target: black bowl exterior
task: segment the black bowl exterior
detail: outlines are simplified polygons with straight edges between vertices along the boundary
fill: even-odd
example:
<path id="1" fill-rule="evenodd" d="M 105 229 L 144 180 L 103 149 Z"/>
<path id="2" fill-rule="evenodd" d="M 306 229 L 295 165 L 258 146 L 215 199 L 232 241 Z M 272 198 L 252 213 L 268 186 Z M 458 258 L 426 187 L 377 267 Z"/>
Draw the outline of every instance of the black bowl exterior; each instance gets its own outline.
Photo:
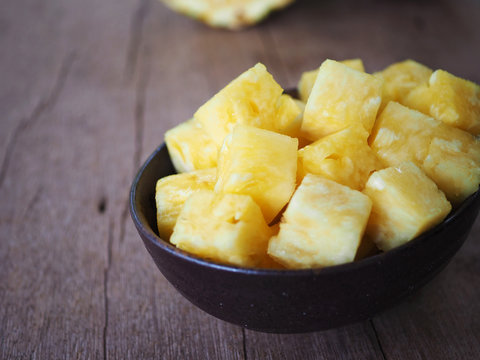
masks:
<path id="1" fill-rule="evenodd" d="M 191 302 L 213 316 L 250 329 L 267 332 L 286 333 L 308 332 L 329 329 L 367 319 L 400 301 L 422 286 L 444 268 L 466 239 L 480 209 L 480 197 L 478 191 L 468 199 L 441 224 L 406 244 L 390 251 L 356 262 L 322 269 L 302 270 L 276 270 L 248 269 L 208 262 L 183 252 L 157 236 L 156 229 L 154 194 L 156 181 L 161 177 L 174 173 L 166 147 L 162 146 L 156 150 L 141 169 L 132 186 L 131 195 L 131 214 L 138 231 L 157 266 L 170 283 Z"/>

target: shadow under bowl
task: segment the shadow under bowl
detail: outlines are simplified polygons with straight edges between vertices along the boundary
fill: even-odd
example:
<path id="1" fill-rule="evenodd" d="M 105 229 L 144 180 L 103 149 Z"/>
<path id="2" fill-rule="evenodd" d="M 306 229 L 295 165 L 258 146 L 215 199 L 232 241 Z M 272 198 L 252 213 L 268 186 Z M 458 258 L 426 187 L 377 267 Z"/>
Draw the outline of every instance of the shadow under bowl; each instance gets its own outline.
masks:
<path id="1" fill-rule="evenodd" d="M 156 227 L 155 187 L 157 179 L 175 173 L 166 146 L 162 145 L 149 157 L 139 171 L 131 187 L 130 200 L 130 212 L 136 227 L 147 249 L 157 266 L 170 283 L 186 298 L 201 309 L 218 318 L 257 331 L 280 333 L 299 333 L 330 329 L 367 319 L 407 297 L 430 280 L 445 267 L 467 238 L 480 208 L 480 190 L 470 196 L 441 223 L 408 243 L 385 253 L 378 254 L 360 261 L 321 269 L 289 270 L 249 269 L 209 262 L 180 250 L 158 236 Z"/>

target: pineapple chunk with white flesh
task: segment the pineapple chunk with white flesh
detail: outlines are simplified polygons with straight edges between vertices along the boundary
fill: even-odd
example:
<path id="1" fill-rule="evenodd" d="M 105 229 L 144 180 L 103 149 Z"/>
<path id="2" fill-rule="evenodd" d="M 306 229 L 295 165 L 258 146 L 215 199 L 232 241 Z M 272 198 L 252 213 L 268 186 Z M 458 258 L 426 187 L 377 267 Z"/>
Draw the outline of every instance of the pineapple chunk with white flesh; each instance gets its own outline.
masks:
<path id="1" fill-rule="evenodd" d="M 436 182 L 438 187 L 446 194 L 450 202 L 455 205 L 459 204 L 471 194 L 478 190 L 480 182 L 480 146 L 469 147 L 467 152 L 462 149 L 462 144 L 457 140 L 449 140 L 434 138 L 431 143 L 429 149 L 428 154 L 423 163 L 423 168 L 427 175 Z"/>
<path id="2" fill-rule="evenodd" d="M 284 214 L 278 235 L 272 237 L 269 242 L 268 253 L 271 257 L 288 268 L 309 268 L 322 267 L 345 263 L 353 261 L 365 229 L 371 209 L 371 200 L 362 193 L 317 175 L 307 174 L 293 196 Z"/>
<path id="3" fill-rule="evenodd" d="M 452 209 L 444 194 L 424 172 L 412 162 L 406 162 L 397 166 L 377 171 L 371 175 L 363 191 L 373 202 L 372 211 L 368 223 L 366 233 L 377 245 L 380 249 L 387 251 L 406 243 L 442 221 Z"/>
<path id="4" fill-rule="evenodd" d="M 298 117 L 302 111 L 295 104 L 282 97 L 283 90 L 268 71 L 263 64 L 258 63 L 232 81 L 198 109 L 194 116 L 202 125 L 219 149 L 225 138 L 233 129 L 236 124 L 248 125 L 282 133 L 295 137 L 297 130 Z"/>
<path id="5" fill-rule="evenodd" d="M 297 87 L 298 89 L 300 101 L 301 100 L 306 103 L 311 92 L 317 76 L 319 69 L 308 71 L 302 73 L 300 80 Z M 350 60 L 339 61 L 353 69 L 363 72 L 365 71 L 363 63 L 361 59 L 348 59 Z"/>
<path id="6" fill-rule="evenodd" d="M 377 78 L 372 75 L 361 72 L 333 60 L 326 60 L 321 66 L 311 93 L 306 104 L 301 131 L 303 136 L 312 141 L 345 128 L 355 123 L 360 123 L 370 133 L 375 121 L 376 115 L 381 102 L 383 80 Z"/>
<path id="7" fill-rule="evenodd" d="M 447 124 L 469 132 L 474 135 L 480 135 L 480 86 L 472 82 L 455 76 L 443 70 L 437 70 L 430 76 L 428 85 L 420 86 L 411 92 L 404 102 L 408 106 L 433 117 Z"/>
<path id="8" fill-rule="evenodd" d="M 368 145 L 367 140 L 369 133 L 359 124 L 353 124 L 347 128 L 338 132 L 328 135 L 303 148 L 298 151 L 298 168 L 297 177 L 300 181 L 307 173 L 321 175 L 356 190 L 362 190 L 371 173 L 384 167 L 382 163 Z"/>
<path id="9" fill-rule="evenodd" d="M 381 110 L 387 105 L 389 101 L 395 101 L 403 104 L 405 99 L 411 91 L 417 87 L 417 86 L 427 84 L 433 71 L 429 68 L 419 63 L 412 60 L 406 60 L 391 65 L 379 72 L 372 74 L 384 80 L 383 92 Z"/>
<path id="10" fill-rule="evenodd" d="M 249 195 L 227 194 L 219 194 L 206 190 L 202 190 L 191 195 L 186 202 L 179 216 L 170 240 L 172 244 L 183 250 L 208 260 L 234 265 L 250 267 L 256 267 L 271 263 L 266 252 L 269 239 L 273 233 L 266 223 L 258 206 Z"/>
<path id="11" fill-rule="evenodd" d="M 391 101 L 377 119 L 374 129 L 369 140 L 371 147 L 385 166 L 394 166 L 406 161 L 411 161 L 422 168 L 442 190 L 453 204 L 457 204 L 478 189 L 479 182 L 478 169 L 480 165 L 480 141 L 467 132 L 450 126 L 421 113 Z"/>
<path id="12" fill-rule="evenodd" d="M 191 119 L 169 130 L 165 134 L 165 142 L 172 162 L 177 172 L 182 173 L 202 169 L 206 169 L 216 167 L 218 152 L 217 147 L 210 137 L 203 129 L 200 123 Z"/>
<path id="13" fill-rule="evenodd" d="M 190 195 L 201 190 L 213 190 L 216 180 L 216 167 L 210 169 L 198 170 L 193 172 L 177 174 L 164 177 L 158 180 L 156 186 L 156 192 L 155 196 L 157 212 L 157 225 L 160 238 L 168 240 L 172 233 L 179 214 L 185 202 Z"/>
<path id="14" fill-rule="evenodd" d="M 216 192 L 230 193 L 250 195 L 260 207 L 267 223 L 271 222 L 289 200 L 294 190 L 296 178 L 298 140 L 282 134 L 245 125 L 237 125 L 231 134 L 226 138 L 219 155 L 218 168 L 218 178 L 215 188 Z"/>

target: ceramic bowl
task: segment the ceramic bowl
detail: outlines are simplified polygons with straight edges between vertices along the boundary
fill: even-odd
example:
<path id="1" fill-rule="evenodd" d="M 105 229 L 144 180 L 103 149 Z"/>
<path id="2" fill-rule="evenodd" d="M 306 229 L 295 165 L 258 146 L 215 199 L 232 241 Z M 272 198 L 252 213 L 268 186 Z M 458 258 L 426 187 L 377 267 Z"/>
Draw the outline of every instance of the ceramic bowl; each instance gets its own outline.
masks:
<path id="1" fill-rule="evenodd" d="M 478 191 L 468 198 L 441 223 L 415 239 L 400 247 L 356 262 L 321 269 L 301 270 L 281 270 L 249 269 L 209 262 L 180 250 L 158 236 L 156 228 L 156 213 L 154 195 L 156 181 L 160 178 L 175 173 L 166 146 L 162 145 L 148 158 L 139 171 L 131 187 L 130 208 L 132 218 L 145 246 L 159 269 L 171 284 L 186 298 L 201 309 L 218 318 L 246 328 L 265 332 L 286 333 L 308 332 L 329 329 L 364 320 L 401 301 L 428 282 L 445 267 L 467 238 L 480 208 L 480 196 Z"/>

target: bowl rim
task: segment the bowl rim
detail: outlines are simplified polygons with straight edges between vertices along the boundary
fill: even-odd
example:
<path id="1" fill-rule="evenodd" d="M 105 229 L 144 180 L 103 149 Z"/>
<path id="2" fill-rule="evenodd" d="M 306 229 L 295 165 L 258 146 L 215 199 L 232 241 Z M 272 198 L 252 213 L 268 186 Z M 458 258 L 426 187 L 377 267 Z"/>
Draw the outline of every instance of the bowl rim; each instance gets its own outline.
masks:
<path id="1" fill-rule="evenodd" d="M 396 257 L 398 253 L 406 252 L 420 244 L 424 239 L 441 231 L 460 216 L 470 204 L 478 200 L 480 196 L 480 189 L 473 193 L 456 208 L 451 211 L 443 221 L 415 238 L 402 245 L 388 251 L 376 254 L 357 261 L 320 268 L 296 269 L 280 269 L 248 268 L 239 266 L 220 263 L 204 259 L 180 249 L 158 236 L 153 229 L 142 222 L 139 216 L 139 211 L 136 205 L 136 197 L 138 185 L 146 169 L 154 158 L 162 151 L 167 151 L 165 143 L 161 143 L 149 156 L 142 165 L 135 176 L 130 189 L 129 206 L 131 215 L 136 227 L 150 243 L 176 257 L 199 266 L 234 273 L 239 273 L 247 275 L 270 276 L 280 275 L 285 276 L 309 276 L 313 274 L 326 276 L 332 273 L 339 273 L 352 271 L 378 263 L 382 263 L 392 257 Z"/>

